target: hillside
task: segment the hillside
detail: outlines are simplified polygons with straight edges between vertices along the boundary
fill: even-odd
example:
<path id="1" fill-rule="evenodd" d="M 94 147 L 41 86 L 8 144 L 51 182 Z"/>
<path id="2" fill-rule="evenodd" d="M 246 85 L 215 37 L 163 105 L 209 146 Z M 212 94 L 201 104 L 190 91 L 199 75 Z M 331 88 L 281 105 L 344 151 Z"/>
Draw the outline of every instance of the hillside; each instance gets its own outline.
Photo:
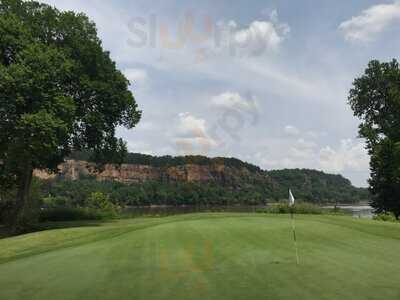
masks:
<path id="1" fill-rule="evenodd" d="M 292 189 L 298 199 L 311 202 L 323 203 L 353 203 L 369 200 L 368 190 L 352 186 L 351 182 L 340 175 L 333 175 L 313 170 L 303 170 L 299 169 L 291 170 L 265 171 L 254 165 L 232 158 L 209 158 L 201 156 L 172 157 L 170 156 L 160 157 L 138 154 L 129 154 L 122 165 L 107 164 L 99 169 L 94 163 L 82 160 L 90 160 L 88 154 L 76 153 L 67 161 L 59 167 L 61 172 L 57 175 L 36 170 L 35 175 L 45 181 L 44 193 L 49 195 L 67 197 L 74 201 L 84 200 L 88 193 L 99 190 L 110 196 L 114 201 L 132 205 L 147 205 L 154 204 L 159 205 L 210 204 L 215 205 L 238 204 L 262 204 L 287 198 L 288 187 Z M 71 193 L 72 188 L 80 193 L 75 194 Z M 86 193 L 82 196 L 81 189 Z"/>
<path id="2" fill-rule="evenodd" d="M 370 196 L 368 190 L 369 189 L 354 187 L 349 180 L 340 175 L 327 174 L 321 171 L 306 169 L 287 169 L 283 170 L 278 170 L 268 171 L 267 173 L 273 182 L 278 183 L 274 187 L 274 194 L 279 198 L 284 198 L 287 194 L 287 187 L 289 187 L 296 192 L 296 196 L 297 198 L 315 202 L 322 201 L 334 202 L 335 200 L 342 201 L 345 199 L 358 199 L 362 201 L 368 200 Z"/>

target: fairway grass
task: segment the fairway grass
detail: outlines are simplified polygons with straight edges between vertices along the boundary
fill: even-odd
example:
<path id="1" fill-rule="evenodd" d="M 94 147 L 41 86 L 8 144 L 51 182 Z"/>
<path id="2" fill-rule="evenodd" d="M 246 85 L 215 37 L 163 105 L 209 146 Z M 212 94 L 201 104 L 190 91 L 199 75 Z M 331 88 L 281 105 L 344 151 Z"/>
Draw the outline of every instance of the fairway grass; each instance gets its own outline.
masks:
<path id="1" fill-rule="evenodd" d="M 300 263 L 297 266 L 289 216 L 256 214 L 195 214 L 160 218 L 144 218 L 93 224 L 75 228 L 51 230 L 0 240 L 0 299 L 150 299 L 319 299 L 400 299 L 400 225 L 338 216 L 298 216 L 296 221 Z"/>

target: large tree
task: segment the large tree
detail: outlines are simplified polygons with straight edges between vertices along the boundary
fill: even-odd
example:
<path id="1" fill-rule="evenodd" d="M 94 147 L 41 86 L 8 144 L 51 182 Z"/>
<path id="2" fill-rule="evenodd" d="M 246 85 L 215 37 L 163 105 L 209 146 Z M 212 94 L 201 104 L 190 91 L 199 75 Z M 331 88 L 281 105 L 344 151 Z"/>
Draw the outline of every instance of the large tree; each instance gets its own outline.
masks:
<path id="1" fill-rule="evenodd" d="M 53 7 L 33 1 L 9 0 L 0 0 L 0 187 L 4 189 L 17 189 L 14 220 L 17 221 L 28 200 L 33 170 L 40 169 L 56 170 L 58 165 L 73 150 L 92 149 L 98 159 L 117 157 L 126 150 L 124 142 L 114 136 L 116 127 L 121 126 L 132 128 L 139 122 L 141 114 L 133 96 L 129 90 L 129 82 L 116 67 L 108 52 L 103 50 L 95 25 L 85 15 L 72 12 L 62 12 Z"/>
<path id="2" fill-rule="evenodd" d="M 395 60 L 385 63 L 374 60 L 369 63 L 368 67 L 363 75 L 355 80 L 349 96 L 349 102 L 356 116 L 362 120 L 359 132 L 361 137 L 365 138 L 367 142 L 367 147 L 371 158 L 371 162 L 370 166 L 371 170 L 370 189 L 374 198 L 372 204 L 375 209 L 379 212 L 391 212 L 395 214 L 398 219 L 400 216 L 400 74 L 399 63 Z"/>

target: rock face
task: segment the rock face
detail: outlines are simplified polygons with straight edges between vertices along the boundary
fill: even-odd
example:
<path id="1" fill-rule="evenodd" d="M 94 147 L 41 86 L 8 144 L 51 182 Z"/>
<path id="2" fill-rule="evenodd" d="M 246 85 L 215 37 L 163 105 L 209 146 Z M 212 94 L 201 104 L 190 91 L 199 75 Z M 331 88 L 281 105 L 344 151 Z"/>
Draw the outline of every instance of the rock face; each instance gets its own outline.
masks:
<path id="1" fill-rule="evenodd" d="M 229 167 L 222 164 L 203 165 L 189 164 L 179 166 L 163 167 L 156 167 L 144 165 L 123 164 L 119 166 L 110 164 L 106 165 L 99 171 L 94 164 L 82 161 L 69 160 L 59 166 L 59 174 L 53 174 L 40 170 L 36 170 L 34 175 L 42 179 L 53 179 L 58 176 L 72 180 L 76 180 L 86 176 L 95 176 L 97 180 L 112 180 L 127 183 L 137 183 L 149 181 L 174 182 L 217 182 L 223 184 L 234 185 L 236 181 L 244 181 L 251 182 L 264 181 L 268 178 L 263 172 L 252 172 L 245 168 L 239 168 Z"/>

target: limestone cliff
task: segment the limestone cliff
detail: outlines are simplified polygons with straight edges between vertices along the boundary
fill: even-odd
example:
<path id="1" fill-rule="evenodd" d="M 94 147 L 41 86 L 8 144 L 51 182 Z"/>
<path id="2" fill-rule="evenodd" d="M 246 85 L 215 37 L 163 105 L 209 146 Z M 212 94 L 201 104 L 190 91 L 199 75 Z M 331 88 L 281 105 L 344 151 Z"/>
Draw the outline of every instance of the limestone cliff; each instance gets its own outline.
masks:
<path id="1" fill-rule="evenodd" d="M 59 166 L 59 174 L 51 174 L 47 172 L 39 170 L 35 170 L 35 176 L 44 179 L 52 179 L 59 176 L 72 180 L 76 180 L 85 176 L 94 176 L 99 180 L 113 180 L 125 183 L 137 183 L 149 181 L 175 182 L 179 181 L 184 182 L 217 182 L 222 184 L 235 185 L 236 182 L 262 182 L 269 179 L 265 173 L 251 171 L 244 167 L 232 167 L 221 164 L 202 165 L 192 164 L 188 164 L 177 166 L 169 166 L 157 167 L 146 165 L 127 164 L 117 165 L 108 164 L 99 170 L 95 164 L 83 161 L 69 160 Z"/>

